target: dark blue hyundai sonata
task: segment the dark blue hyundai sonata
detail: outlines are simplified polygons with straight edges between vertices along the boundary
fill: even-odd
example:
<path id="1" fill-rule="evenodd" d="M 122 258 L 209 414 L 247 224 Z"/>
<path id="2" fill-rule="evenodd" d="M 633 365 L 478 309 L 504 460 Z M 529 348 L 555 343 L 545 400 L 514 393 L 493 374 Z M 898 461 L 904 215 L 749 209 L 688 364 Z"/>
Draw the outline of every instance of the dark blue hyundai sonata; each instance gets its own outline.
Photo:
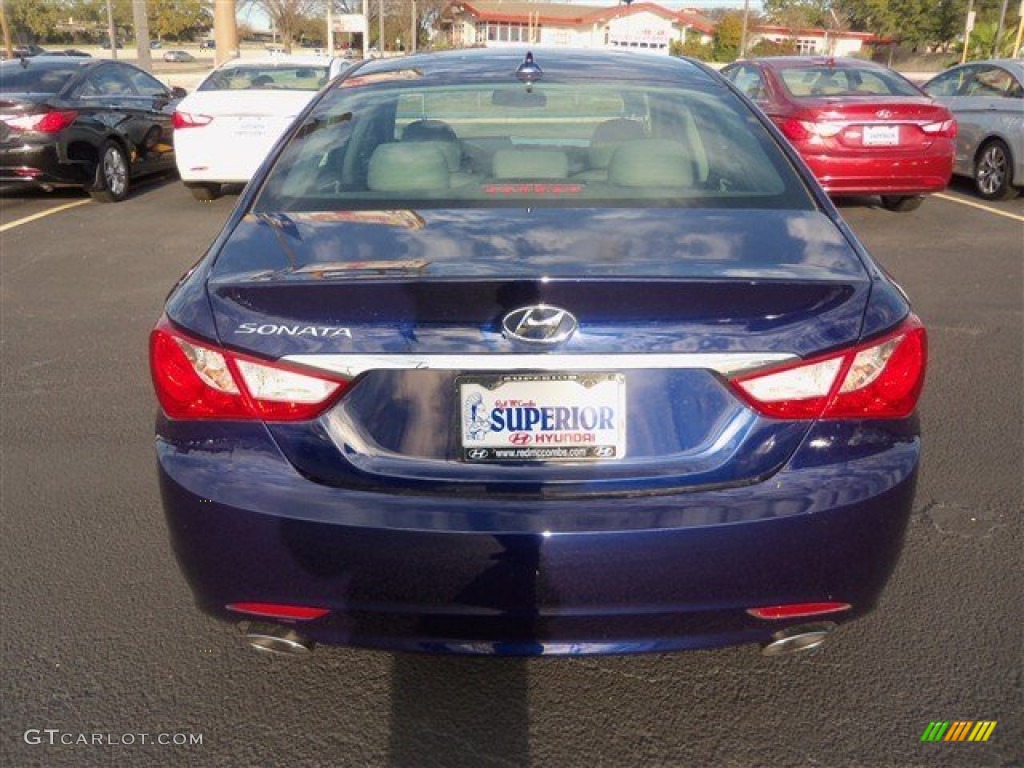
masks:
<path id="1" fill-rule="evenodd" d="M 927 337 L 903 293 L 868 256 L 792 149 L 752 104 L 715 73 L 695 63 L 667 57 L 540 49 L 458 51 L 367 62 L 325 88 L 273 149 L 208 252 L 176 286 L 151 337 L 151 370 L 161 408 L 156 427 L 160 486 L 175 551 L 202 611 L 241 625 L 252 646 L 299 654 L 318 642 L 398 650 L 509 655 L 623 653 L 760 643 L 768 654 L 817 647 L 834 627 L 873 608 L 898 557 L 913 498 L 920 451 L 916 406 L 924 379 Z"/>

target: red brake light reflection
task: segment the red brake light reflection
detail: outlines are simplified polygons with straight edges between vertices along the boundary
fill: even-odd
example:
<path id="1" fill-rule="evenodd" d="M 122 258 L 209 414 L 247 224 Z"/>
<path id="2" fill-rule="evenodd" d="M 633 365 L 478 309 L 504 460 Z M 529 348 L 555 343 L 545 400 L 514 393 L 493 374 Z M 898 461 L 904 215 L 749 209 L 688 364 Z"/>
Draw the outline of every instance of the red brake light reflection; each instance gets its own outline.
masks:
<path id="1" fill-rule="evenodd" d="M 228 603 L 225 608 L 232 611 L 256 616 L 286 620 L 311 620 L 323 617 L 330 612 L 327 608 L 281 604 L 252 602 Z"/>
<path id="2" fill-rule="evenodd" d="M 747 613 L 758 618 L 770 620 L 778 620 L 812 616 L 845 611 L 852 608 L 851 604 L 842 602 L 820 602 L 818 603 L 803 603 L 761 607 L 748 609 Z"/>

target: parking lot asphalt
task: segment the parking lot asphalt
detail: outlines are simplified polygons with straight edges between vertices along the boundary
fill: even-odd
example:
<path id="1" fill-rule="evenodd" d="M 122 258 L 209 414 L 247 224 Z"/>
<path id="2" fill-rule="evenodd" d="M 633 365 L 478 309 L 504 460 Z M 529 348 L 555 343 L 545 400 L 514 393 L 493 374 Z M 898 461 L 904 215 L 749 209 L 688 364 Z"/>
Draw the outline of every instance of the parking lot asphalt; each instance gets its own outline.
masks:
<path id="1" fill-rule="evenodd" d="M 931 368 L 921 410 L 926 448 L 917 501 L 902 558 L 877 612 L 840 630 L 820 654 L 767 659 L 754 647 L 653 656 L 518 660 L 446 658 L 320 648 L 306 661 L 261 657 L 243 648 L 234 631 L 197 613 L 171 554 L 156 487 L 152 435 L 155 407 L 146 366 L 146 337 L 173 282 L 203 253 L 236 200 L 230 196 L 205 205 L 194 201 L 176 180 L 156 180 L 118 205 L 98 205 L 71 191 L 48 195 L 0 189 L 0 526 L 2 669 L 0 761 L 3 765 L 405 766 L 1013 766 L 1024 765 L 1022 502 L 1022 351 L 1024 347 L 1024 200 L 982 206 L 962 184 L 910 214 L 893 214 L 862 200 L 842 203 L 841 212 L 875 256 L 907 290 L 930 330 Z M 997 721 L 987 743 L 921 742 L 929 721 Z"/>

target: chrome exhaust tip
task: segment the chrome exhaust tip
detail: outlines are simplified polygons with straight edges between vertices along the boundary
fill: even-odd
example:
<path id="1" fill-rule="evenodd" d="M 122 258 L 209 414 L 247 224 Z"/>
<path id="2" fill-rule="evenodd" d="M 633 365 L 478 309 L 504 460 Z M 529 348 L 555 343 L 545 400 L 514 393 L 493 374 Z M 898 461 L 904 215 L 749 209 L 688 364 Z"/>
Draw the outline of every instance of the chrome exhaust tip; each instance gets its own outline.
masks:
<path id="1" fill-rule="evenodd" d="M 315 644 L 290 628 L 274 625 L 249 625 L 243 632 L 243 639 L 252 648 L 263 653 L 288 656 L 308 656 L 312 651 Z"/>
<path id="2" fill-rule="evenodd" d="M 772 640 L 762 646 L 762 654 L 766 656 L 778 656 L 808 651 L 813 651 L 822 647 L 828 637 L 837 625 L 831 622 L 822 622 L 791 627 L 778 631 L 772 635 Z"/>

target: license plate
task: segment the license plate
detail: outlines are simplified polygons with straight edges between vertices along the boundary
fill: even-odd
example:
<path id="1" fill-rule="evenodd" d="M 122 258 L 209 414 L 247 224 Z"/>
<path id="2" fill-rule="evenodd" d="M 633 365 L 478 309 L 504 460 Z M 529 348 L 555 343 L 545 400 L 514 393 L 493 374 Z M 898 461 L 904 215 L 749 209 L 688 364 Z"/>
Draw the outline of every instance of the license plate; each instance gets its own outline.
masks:
<path id="1" fill-rule="evenodd" d="M 461 460 L 473 463 L 490 462 L 605 461 L 623 458 L 626 452 L 625 380 L 622 373 L 567 373 L 485 374 L 461 376 L 456 381 L 460 404 Z"/>
<path id="2" fill-rule="evenodd" d="M 876 126 L 865 126 L 863 132 L 863 144 L 866 146 L 893 146 L 899 144 L 899 125 L 878 125 Z"/>

